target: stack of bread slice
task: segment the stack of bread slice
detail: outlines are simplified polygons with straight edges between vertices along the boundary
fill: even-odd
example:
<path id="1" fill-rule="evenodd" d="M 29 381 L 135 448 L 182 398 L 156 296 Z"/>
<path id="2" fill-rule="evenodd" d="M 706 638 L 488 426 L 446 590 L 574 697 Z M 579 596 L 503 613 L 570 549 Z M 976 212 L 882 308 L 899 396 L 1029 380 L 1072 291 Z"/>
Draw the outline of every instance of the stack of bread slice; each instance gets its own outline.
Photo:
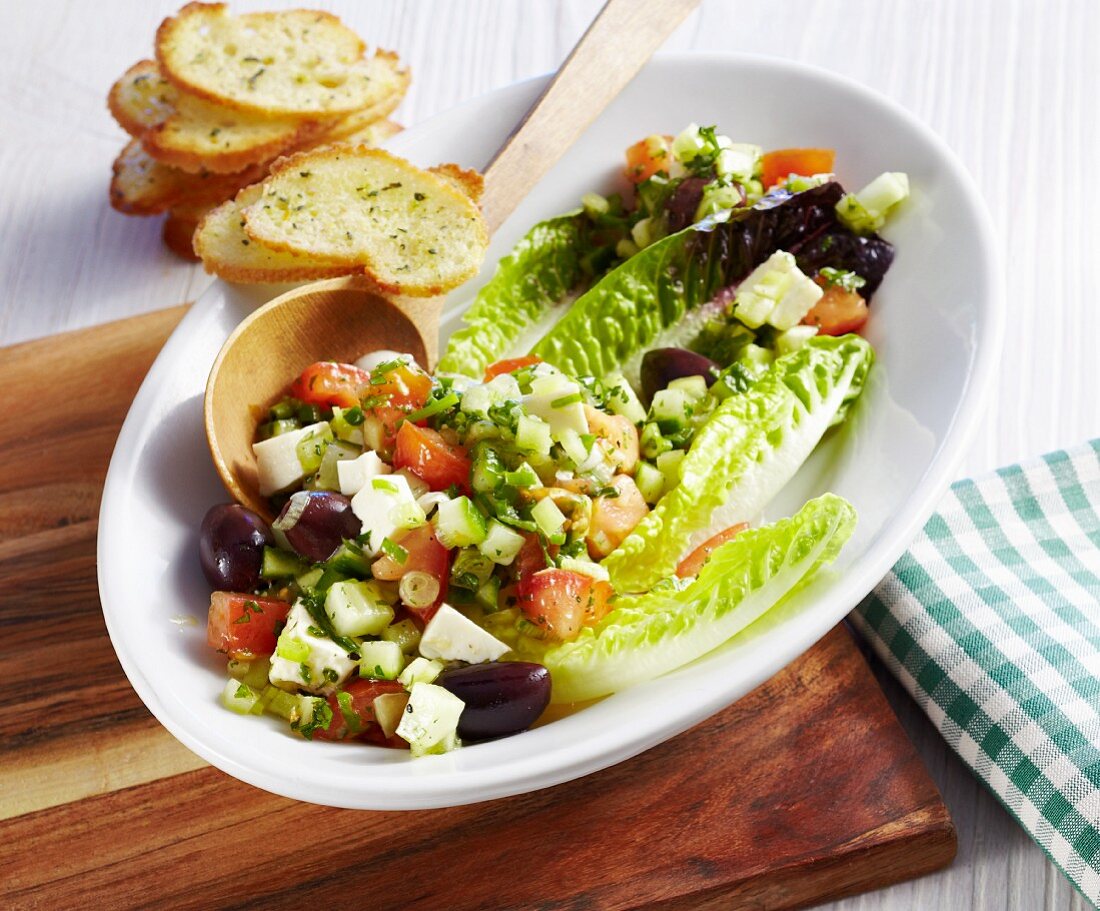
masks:
<path id="1" fill-rule="evenodd" d="M 206 213 L 268 175 L 273 162 L 281 156 L 338 143 L 375 147 L 401 128 L 387 119 L 406 93 L 410 76 L 393 53 L 379 50 L 370 55 L 359 36 L 330 13 L 306 10 L 230 15 L 224 4 L 190 3 L 160 25 L 155 40 L 155 60 L 142 60 L 130 68 L 111 88 L 107 104 L 118 123 L 133 137 L 116 159 L 110 193 L 112 207 L 132 216 L 168 213 L 164 228 L 165 243 L 174 251 L 194 259 L 191 237 Z"/>

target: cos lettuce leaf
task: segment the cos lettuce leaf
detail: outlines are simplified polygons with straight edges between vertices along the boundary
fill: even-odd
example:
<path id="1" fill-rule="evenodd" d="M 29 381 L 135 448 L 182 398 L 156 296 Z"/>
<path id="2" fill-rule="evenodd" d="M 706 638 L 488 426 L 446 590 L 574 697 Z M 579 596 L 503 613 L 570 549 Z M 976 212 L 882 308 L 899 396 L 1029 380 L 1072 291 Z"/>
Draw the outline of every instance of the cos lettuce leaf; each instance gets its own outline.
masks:
<path id="1" fill-rule="evenodd" d="M 680 466 L 680 481 L 603 562 L 617 592 L 646 592 L 663 579 L 672 576 L 681 557 L 717 531 L 754 518 L 797 471 L 830 426 L 838 421 L 861 390 L 874 358 L 870 344 L 857 335 L 836 338 L 824 336 L 811 339 L 799 350 L 777 359 L 765 375 L 744 392 L 724 400 L 701 427 Z"/>
<path id="2" fill-rule="evenodd" d="M 693 583 L 678 591 L 672 588 L 616 599 L 615 608 L 596 625 L 584 629 L 576 640 L 552 646 L 534 656 L 549 669 L 553 683 L 552 702 L 565 703 L 597 698 L 669 672 L 715 649 L 760 617 L 821 566 L 833 561 L 856 527 L 855 508 L 838 496 L 827 494 L 806 504 L 795 516 L 758 529 L 747 530 L 715 550 Z"/>
<path id="3" fill-rule="evenodd" d="M 524 331 L 536 322 L 580 282 L 583 276 L 582 257 L 588 245 L 584 239 L 590 220 L 580 210 L 537 223 L 500 262 L 492 279 L 481 289 L 472 305 L 463 317 L 464 327 L 451 336 L 436 370 L 480 378 L 488 365 L 502 356 Z"/>
<path id="4" fill-rule="evenodd" d="M 567 373 L 601 377 L 618 368 L 638 352 L 652 345 L 662 332 L 680 323 L 686 313 L 711 300 L 721 288 L 732 286 L 778 249 L 796 253 L 799 245 L 824 232 L 841 229 L 833 208 L 844 193 L 839 183 L 831 182 L 798 193 L 772 192 L 751 207 L 709 217 L 645 248 L 608 274 L 577 299 L 563 317 L 531 351 Z"/>

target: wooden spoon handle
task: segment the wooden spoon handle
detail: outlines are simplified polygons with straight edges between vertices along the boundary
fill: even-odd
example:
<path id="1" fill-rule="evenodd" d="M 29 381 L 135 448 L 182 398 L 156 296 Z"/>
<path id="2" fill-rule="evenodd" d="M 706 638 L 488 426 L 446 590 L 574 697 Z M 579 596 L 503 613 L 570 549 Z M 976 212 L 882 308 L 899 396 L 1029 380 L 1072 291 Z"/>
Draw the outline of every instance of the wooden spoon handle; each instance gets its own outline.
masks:
<path id="1" fill-rule="evenodd" d="M 559 70 L 487 167 L 481 206 L 490 231 L 495 231 L 563 153 L 620 92 L 667 37 L 698 4 L 699 0 L 608 0 Z"/>

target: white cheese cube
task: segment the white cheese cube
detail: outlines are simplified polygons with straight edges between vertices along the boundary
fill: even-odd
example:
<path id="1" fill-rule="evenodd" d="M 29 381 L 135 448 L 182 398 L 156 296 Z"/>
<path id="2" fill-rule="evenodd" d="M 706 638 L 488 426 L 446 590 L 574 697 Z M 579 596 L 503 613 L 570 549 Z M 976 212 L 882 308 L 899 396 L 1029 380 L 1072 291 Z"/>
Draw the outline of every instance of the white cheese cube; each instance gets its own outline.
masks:
<path id="1" fill-rule="evenodd" d="M 351 499 L 352 510 L 362 523 L 362 534 L 369 535 L 363 546 L 365 552 L 372 556 L 379 552 L 383 539 L 393 536 L 403 515 L 400 507 L 416 503 L 415 498 L 406 478 L 397 474 L 374 477 Z"/>
<path id="2" fill-rule="evenodd" d="M 580 386 L 561 375 L 557 374 L 538 378 L 532 381 L 530 394 L 523 397 L 523 404 L 528 413 L 540 418 L 550 426 L 551 437 L 559 440 L 564 431 L 571 430 L 578 434 L 586 434 L 590 431 L 584 408 L 584 398 Z"/>
<path id="3" fill-rule="evenodd" d="M 425 657 L 479 663 L 496 660 L 509 651 L 509 646 L 497 639 L 449 605 L 443 604 L 425 628 L 419 647 L 420 654 Z"/>
<path id="4" fill-rule="evenodd" d="M 354 459 L 338 462 L 336 466 L 340 491 L 345 496 L 352 497 L 365 487 L 372 478 L 390 473 L 391 467 L 380 459 L 376 452 L 368 451 Z"/>
<path id="5" fill-rule="evenodd" d="M 410 697 L 396 730 L 397 735 L 409 742 L 412 755 L 417 756 L 446 752 L 457 745 L 457 726 L 465 705 L 461 700 L 444 688 L 428 683 L 417 682 L 412 685 Z"/>
<path id="6" fill-rule="evenodd" d="M 308 436 L 321 433 L 328 428 L 327 422 L 318 422 L 297 430 L 290 431 L 252 445 L 257 460 L 258 478 L 261 495 L 266 497 L 284 491 L 304 478 L 305 472 L 297 454 L 298 443 Z"/>
<path id="7" fill-rule="evenodd" d="M 298 601 L 288 614 L 286 626 L 280 636 L 276 652 L 272 657 L 269 680 L 272 685 L 285 689 L 299 689 L 311 692 L 327 692 L 348 678 L 358 665 L 343 648 L 323 635 L 310 631 L 316 628 L 308 611 L 302 603 Z"/>

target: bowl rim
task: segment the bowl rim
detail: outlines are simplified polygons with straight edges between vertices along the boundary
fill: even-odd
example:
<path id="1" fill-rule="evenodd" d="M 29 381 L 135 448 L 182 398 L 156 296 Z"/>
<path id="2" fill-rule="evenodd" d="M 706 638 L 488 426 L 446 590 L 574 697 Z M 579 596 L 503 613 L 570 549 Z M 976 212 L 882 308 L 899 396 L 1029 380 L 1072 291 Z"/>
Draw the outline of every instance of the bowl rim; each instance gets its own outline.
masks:
<path id="1" fill-rule="evenodd" d="M 111 641 L 126 676 L 150 712 L 185 746 L 216 767 L 256 787 L 294 799 L 340 807 L 371 809 L 422 809 L 472 803 L 549 787 L 618 763 L 680 733 L 734 701 L 720 690 L 705 695 L 671 722 L 649 723 L 638 730 L 608 734 L 571 744 L 565 761 L 558 749 L 528 752 L 523 762 L 462 771 L 439 770 L 439 774 L 382 778 L 352 794 L 324 780 L 274 775 L 222 752 L 170 713 L 143 672 L 110 608 L 120 561 L 112 558 L 110 505 L 125 493 L 130 467 L 139 461 L 135 443 L 152 388 L 146 379 L 136 395 L 119 434 L 105 481 L 99 517 L 97 566 L 101 607 Z M 899 103 L 853 79 L 811 64 L 761 54 L 680 52 L 658 54 L 648 65 L 691 66 L 738 65 L 801 75 L 855 95 L 865 103 L 903 121 L 929 143 L 938 161 L 963 189 L 964 201 L 976 221 L 980 264 L 988 293 L 974 298 L 976 318 L 972 357 L 952 420 L 923 476 L 904 502 L 909 517 L 855 561 L 826 597 L 855 606 L 888 572 L 920 530 L 947 489 L 976 432 L 980 411 L 991 389 L 1004 333 L 1003 278 L 990 214 L 974 182 L 951 148 L 927 125 Z M 845 615 L 818 609 L 803 625 L 811 630 L 810 638 L 794 637 L 775 653 L 780 664 L 750 679 L 746 692 L 810 648 Z M 216 279 L 175 329 L 150 369 L 150 377 L 161 359 L 169 359 L 227 287 Z M 550 73 L 518 81 L 481 93 L 416 125 L 411 129 L 429 131 L 434 121 L 483 104 L 485 99 L 548 80 Z"/>

